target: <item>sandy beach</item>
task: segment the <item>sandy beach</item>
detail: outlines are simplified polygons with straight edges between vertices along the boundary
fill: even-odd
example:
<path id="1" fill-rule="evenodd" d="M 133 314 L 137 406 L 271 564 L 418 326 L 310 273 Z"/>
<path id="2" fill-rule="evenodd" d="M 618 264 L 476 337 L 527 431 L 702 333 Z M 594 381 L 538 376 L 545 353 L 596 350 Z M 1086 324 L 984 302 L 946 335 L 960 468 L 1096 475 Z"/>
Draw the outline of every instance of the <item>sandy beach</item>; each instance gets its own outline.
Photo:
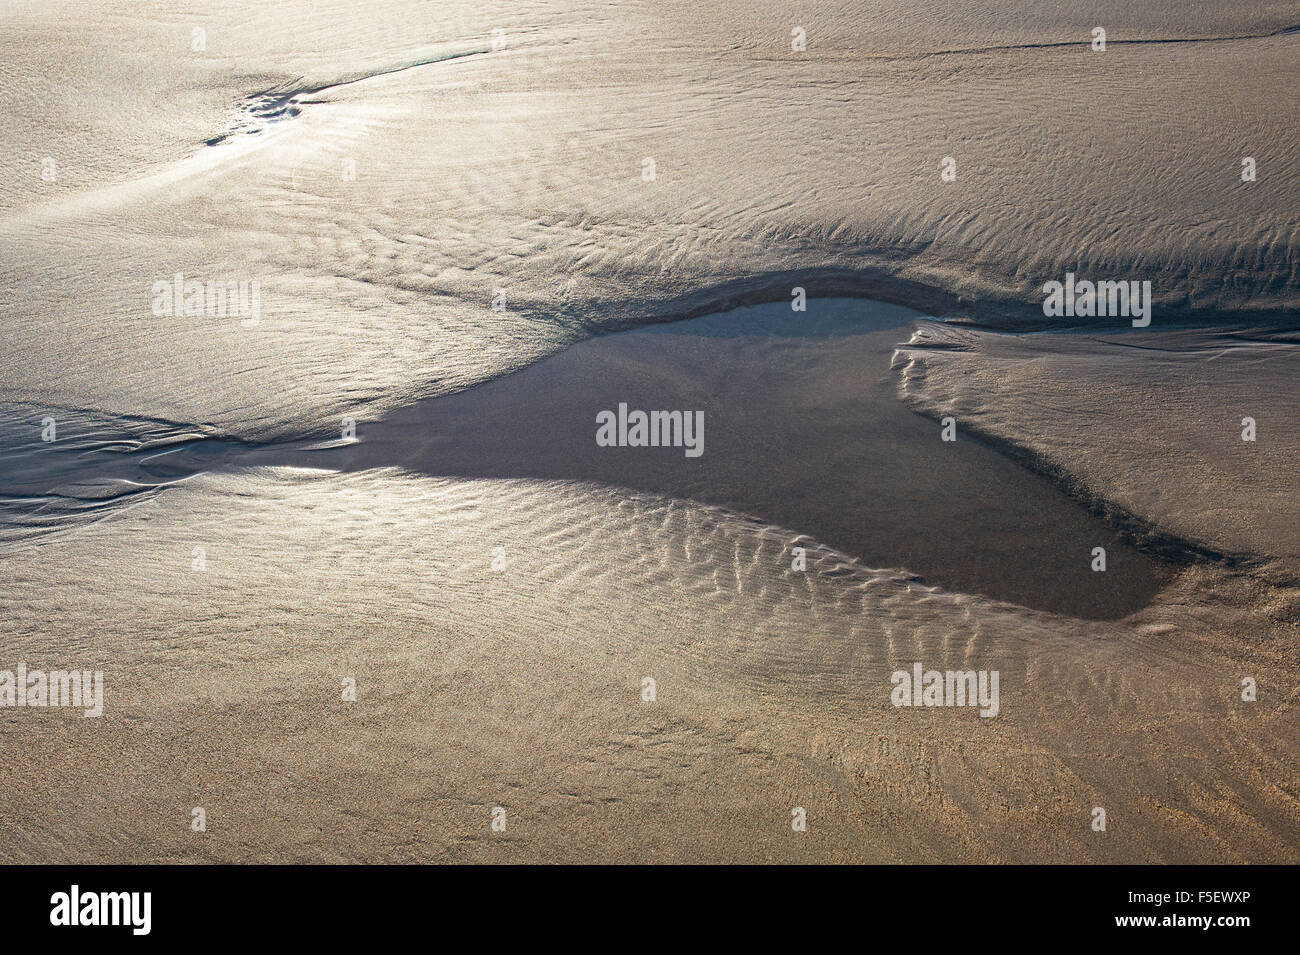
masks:
<path id="1" fill-rule="evenodd" d="M 961 4 L 818 0 L 794 14 L 782 3 L 331 3 L 82 3 L 4 3 L 0 256 L 0 860 L 10 863 L 398 862 L 1294 863 L 1300 860 L 1300 205 L 1297 4 Z M 1150 284 L 1149 324 L 1129 315 L 1045 314 L 1044 285 L 1067 276 Z M 102 672 L 102 715 L 28 696 L 27 673 Z M 997 700 L 923 695 L 926 672 L 966 674 Z"/>

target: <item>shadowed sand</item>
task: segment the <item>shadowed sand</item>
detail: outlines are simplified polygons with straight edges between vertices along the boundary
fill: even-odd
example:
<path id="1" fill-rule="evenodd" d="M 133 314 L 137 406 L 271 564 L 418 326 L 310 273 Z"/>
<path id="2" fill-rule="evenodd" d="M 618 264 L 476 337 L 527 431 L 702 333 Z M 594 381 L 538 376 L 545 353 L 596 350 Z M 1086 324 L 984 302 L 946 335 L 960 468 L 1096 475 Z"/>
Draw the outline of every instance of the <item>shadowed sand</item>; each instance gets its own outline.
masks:
<path id="1" fill-rule="evenodd" d="M 799 535 L 805 535 L 860 559 L 868 567 L 902 567 L 934 585 L 1088 619 L 1120 618 L 1146 605 L 1168 574 L 1053 485 L 973 441 L 942 442 L 939 425 L 908 410 L 899 400 L 888 360 L 920 315 L 907 309 L 865 301 L 813 300 L 803 314 L 786 304 L 754 306 L 719 315 L 592 339 L 512 375 L 452 396 L 430 399 L 359 427 L 359 444 L 339 453 L 349 470 L 397 465 L 436 476 L 565 479 L 596 482 L 723 506 Z M 688 458 L 682 448 L 597 446 L 596 415 L 622 403 L 630 409 L 704 411 L 704 453 Z M 1107 572 L 1092 572 L 1092 548 L 1106 548 Z"/>

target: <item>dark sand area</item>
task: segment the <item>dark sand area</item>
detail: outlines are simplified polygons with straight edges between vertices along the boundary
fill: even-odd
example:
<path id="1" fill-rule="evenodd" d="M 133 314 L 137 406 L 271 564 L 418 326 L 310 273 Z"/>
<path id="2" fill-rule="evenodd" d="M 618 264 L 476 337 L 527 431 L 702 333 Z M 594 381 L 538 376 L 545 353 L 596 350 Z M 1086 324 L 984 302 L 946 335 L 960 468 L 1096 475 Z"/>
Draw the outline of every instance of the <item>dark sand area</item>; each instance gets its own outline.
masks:
<path id="1" fill-rule="evenodd" d="M 921 316 L 902 307 L 839 299 L 811 301 L 807 313 L 793 312 L 788 304 L 772 304 L 592 339 L 514 374 L 447 397 L 426 400 L 358 428 L 359 444 L 327 454 L 351 470 L 396 465 L 433 476 L 562 479 L 603 483 L 725 507 L 811 538 L 858 558 L 867 566 L 905 568 L 932 585 L 1088 619 L 1123 617 L 1145 606 L 1167 577 L 1156 560 L 1128 545 L 1123 537 L 1053 485 L 958 431 L 957 442 L 942 442 L 939 424 L 908 409 L 898 398 L 889 356 Z M 682 448 L 597 446 L 596 415 L 624 403 L 631 409 L 704 411 L 704 454 L 689 458 Z M 1092 571 L 1092 549 L 1106 548 L 1107 572 Z"/>

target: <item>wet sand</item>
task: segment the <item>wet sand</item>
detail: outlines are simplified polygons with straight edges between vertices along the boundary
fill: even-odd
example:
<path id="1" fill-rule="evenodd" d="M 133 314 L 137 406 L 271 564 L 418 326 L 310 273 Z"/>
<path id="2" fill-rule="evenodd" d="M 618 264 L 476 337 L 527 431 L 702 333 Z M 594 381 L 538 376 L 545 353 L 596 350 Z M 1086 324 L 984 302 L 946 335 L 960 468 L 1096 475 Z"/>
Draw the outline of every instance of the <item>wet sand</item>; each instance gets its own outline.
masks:
<path id="1" fill-rule="evenodd" d="M 888 365 L 894 347 L 927 322 L 908 310 L 858 301 L 811 301 L 807 315 L 774 305 L 594 339 L 520 373 L 358 425 L 357 442 L 341 447 L 196 441 L 160 458 L 156 447 L 123 454 L 177 482 L 106 519 L 8 554 L 0 605 L 12 657 L 49 669 L 77 658 L 106 668 L 104 717 L 26 710 L 0 713 L 0 745 L 11 754 L 0 827 L 13 861 L 296 862 L 1196 862 L 1295 861 L 1300 839 L 1295 783 L 1294 592 L 1206 561 L 1162 567 L 1053 485 L 975 441 L 940 442 L 937 422 L 907 410 Z M 914 665 L 999 671 L 1003 690 L 996 719 L 966 708 L 910 709 L 890 705 L 890 673 Z M 705 450 L 596 447 L 595 414 L 618 403 L 706 412 Z M 1105 575 L 1085 569 L 1096 541 L 1109 548 Z M 1239 700 L 1242 674 L 1259 681 L 1258 703 Z M 792 544 L 808 545 L 808 569 L 790 568 Z M 209 813 L 206 833 L 188 829 L 194 806 Z M 808 833 L 790 830 L 792 808 L 808 812 Z M 1108 812 L 1109 832 L 1089 828 L 1096 806 Z M 506 833 L 489 828 L 495 806 L 509 814 Z M 356 680 L 356 701 L 340 698 L 341 681 Z M 657 698 L 641 699 L 645 678 L 656 680 Z"/>
<path id="2" fill-rule="evenodd" d="M 721 506 L 787 531 L 792 546 L 804 535 L 858 559 L 868 567 L 906 568 L 926 584 L 1087 619 L 1116 619 L 1142 608 L 1169 577 L 1156 560 L 1130 546 L 1117 531 L 1047 481 L 973 440 L 958 425 L 956 442 L 942 441 L 940 424 L 913 412 L 900 401 L 889 358 L 923 316 L 907 309 L 855 299 L 811 300 L 805 313 L 777 303 L 592 339 L 511 375 L 452 396 L 430 399 L 358 427 L 359 444 L 335 455 L 351 470 L 395 465 L 433 476 L 589 481 Z M 629 409 L 704 411 L 704 453 L 694 459 L 681 448 L 597 446 L 597 414 L 625 403 Z M 1106 572 L 1091 570 L 1094 546 L 1106 550 Z"/>
<path id="3" fill-rule="evenodd" d="M 932 0 L 688 3 L 289 0 L 289 4 L 81 0 L 76 7 L 21 1 L 5 10 L 0 197 L 0 560 L 0 665 L 104 668 L 104 716 L 30 709 L 0 711 L 0 856 L 21 862 L 1300 862 L 1300 642 L 1294 352 L 1300 197 L 1295 5 L 965 3 Z M 1042 328 L 1042 285 L 1069 272 L 1152 281 L 1153 325 L 1047 336 L 988 333 Z M 890 672 L 916 663 L 1001 672 L 1000 714 L 891 706 Z M 595 447 L 595 413 L 618 405 L 704 411 L 706 454 Z M 262 316 L 155 314 L 150 289 L 179 272 L 204 283 L 260 281 Z M 813 295 L 879 298 L 954 320 L 943 326 L 858 303 L 853 320 L 753 311 L 611 336 L 633 326 L 785 300 L 797 284 Z M 358 443 L 325 449 L 345 414 L 358 420 Z M 956 415 L 960 441 L 939 442 L 943 414 Z M 1242 416 L 1258 418 L 1259 442 L 1241 445 Z M 808 570 L 790 567 L 794 542 L 808 545 Z M 1092 547 L 1107 547 L 1108 571 L 1090 571 Z M 792 808 L 807 809 L 808 832 L 791 831 Z"/>

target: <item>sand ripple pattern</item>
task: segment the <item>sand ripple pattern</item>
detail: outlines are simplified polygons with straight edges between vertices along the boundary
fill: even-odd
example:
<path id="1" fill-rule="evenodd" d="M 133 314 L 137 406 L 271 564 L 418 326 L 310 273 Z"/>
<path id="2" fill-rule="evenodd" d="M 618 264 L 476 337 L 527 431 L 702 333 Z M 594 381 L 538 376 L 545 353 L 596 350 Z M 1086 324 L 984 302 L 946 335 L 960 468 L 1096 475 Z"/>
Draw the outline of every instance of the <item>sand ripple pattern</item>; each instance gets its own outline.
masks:
<path id="1" fill-rule="evenodd" d="M 1276 696 L 1294 662 L 1290 645 L 1257 639 L 1249 667 L 1271 695 L 1244 714 L 1236 698 L 1240 647 L 1224 634 L 1224 607 L 1197 604 L 1208 581 L 1186 579 L 1135 620 L 1089 625 L 921 587 L 897 571 L 867 568 L 809 542 L 809 572 L 792 573 L 786 556 L 797 535 L 682 502 L 569 483 L 430 480 L 392 471 L 337 475 L 284 468 L 201 476 L 84 533 L 5 559 L 10 581 L 0 599 L 9 651 L 36 662 L 87 653 L 108 662 L 112 707 L 98 728 L 103 747 L 91 747 L 78 720 L 36 762 L 77 754 L 83 772 L 53 799 L 12 798 L 13 827 L 42 834 L 72 858 L 87 817 L 78 807 L 109 786 L 140 801 L 99 817 L 135 858 L 193 857 L 193 851 L 153 821 L 202 790 L 223 804 L 231 826 L 199 850 L 212 858 L 469 859 L 761 858 L 1075 860 L 1295 860 L 1300 813 L 1290 783 L 1297 753 L 1295 702 Z M 888 703 L 889 673 L 916 660 L 936 668 L 998 668 L 1003 712 L 985 721 L 972 710 L 896 709 Z M 521 819 L 517 841 L 505 847 L 482 839 L 480 813 L 505 799 Z M 813 807 L 827 834 L 792 844 L 785 816 L 791 803 Z M 1092 805 L 1104 805 L 1125 839 L 1100 841 L 1086 827 Z M 335 703 L 340 675 L 356 676 L 365 705 Z M 7 746 L 24 745 L 33 723 L 8 721 L 0 730 Z M 332 834 L 327 842 L 295 835 L 306 817 Z M 658 703 L 639 702 L 643 677 L 657 680 Z M 192 570 L 192 547 L 205 547 L 207 571 Z M 405 780 L 376 794 L 368 778 Z M 1258 617 L 1244 596 L 1233 620 Z"/>

